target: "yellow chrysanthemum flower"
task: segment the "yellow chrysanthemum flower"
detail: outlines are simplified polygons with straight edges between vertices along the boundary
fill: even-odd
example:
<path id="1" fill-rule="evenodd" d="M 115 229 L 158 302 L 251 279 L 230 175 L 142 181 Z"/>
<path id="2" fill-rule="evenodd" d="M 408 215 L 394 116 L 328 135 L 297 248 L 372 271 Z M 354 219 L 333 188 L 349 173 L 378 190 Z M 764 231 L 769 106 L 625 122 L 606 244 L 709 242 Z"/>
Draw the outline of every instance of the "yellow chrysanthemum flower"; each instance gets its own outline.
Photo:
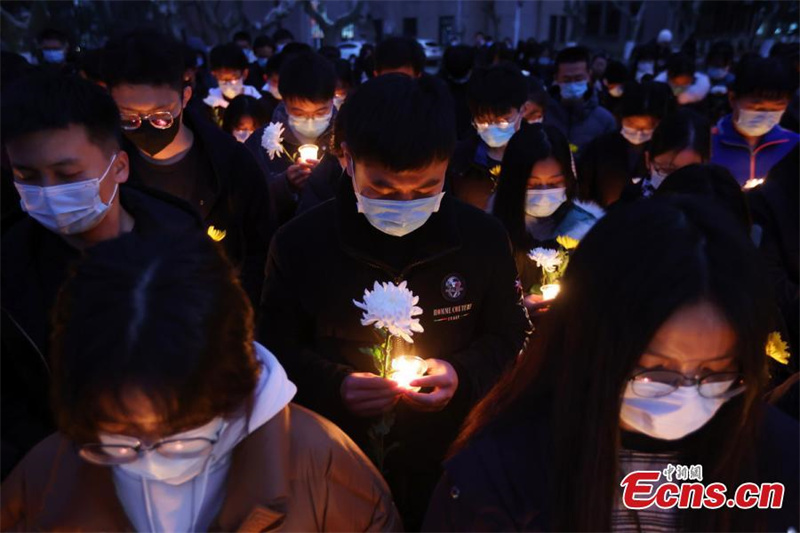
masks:
<path id="1" fill-rule="evenodd" d="M 496 178 L 500 176 L 501 170 L 501 165 L 497 165 L 489 169 L 489 173 L 494 177 Z"/>
<path id="2" fill-rule="evenodd" d="M 226 236 L 226 230 L 219 230 L 212 225 L 208 227 L 207 233 L 210 238 L 216 242 L 223 240 Z"/>
<path id="3" fill-rule="evenodd" d="M 779 332 L 772 332 L 768 337 L 767 343 L 765 349 L 767 355 L 782 364 L 787 365 L 790 356 L 787 343 L 783 341 Z"/>
<path id="4" fill-rule="evenodd" d="M 578 240 L 566 235 L 562 235 L 557 237 L 557 243 L 567 250 L 571 250 L 576 248 L 579 244 L 579 240 Z"/>

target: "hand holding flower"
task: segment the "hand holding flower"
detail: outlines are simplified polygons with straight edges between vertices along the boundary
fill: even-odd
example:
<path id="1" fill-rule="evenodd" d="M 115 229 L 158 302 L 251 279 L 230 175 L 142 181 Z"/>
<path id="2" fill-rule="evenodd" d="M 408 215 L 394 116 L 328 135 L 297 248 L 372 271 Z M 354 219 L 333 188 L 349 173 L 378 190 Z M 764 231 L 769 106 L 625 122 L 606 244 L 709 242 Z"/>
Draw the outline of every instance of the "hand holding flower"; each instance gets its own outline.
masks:
<path id="1" fill-rule="evenodd" d="M 395 382 L 367 372 L 358 372 L 348 375 L 342 382 L 340 393 L 345 406 L 351 413 L 359 417 L 374 417 L 392 410 L 400 398 L 402 391 Z"/>

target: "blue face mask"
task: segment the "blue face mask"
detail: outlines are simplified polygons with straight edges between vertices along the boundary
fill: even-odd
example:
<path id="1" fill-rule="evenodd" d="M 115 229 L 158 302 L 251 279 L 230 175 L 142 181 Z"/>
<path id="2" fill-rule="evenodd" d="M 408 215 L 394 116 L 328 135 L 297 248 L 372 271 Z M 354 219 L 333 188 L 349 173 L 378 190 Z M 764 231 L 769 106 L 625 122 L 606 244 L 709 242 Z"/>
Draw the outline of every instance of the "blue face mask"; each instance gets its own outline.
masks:
<path id="1" fill-rule="evenodd" d="M 329 125 L 332 117 L 332 111 L 325 116 L 317 118 L 301 118 L 290 115 L 288 122 L 293 131 L 299 135 L 308 139 L 316 139 L 325 132 Z"/>
<path id="2" fill-rule="evenodd" d="M 263 68 L 267 65 L 268 59 L 269 58 L 263 58 L 259 57 L 258 59 L 257 57 L 257 62 L 260 67 Z"/>
<path id="3" fill-rule="evenodd" d="M 728 68 L 724 67 L 710 67 L 707 73 L 710 78 L 714 80 L 718 80 L 724 78 L 728 73 Z"/>
<path id="4" fill-rule="evenodd" d="M 506 146 L 516 131 L 516 129 L 513 124 L 504 128 L 495 124 L 491 124 L 478 131 L 480 137 L 489 147 L 496 148 Z"/>
<path id="5" fill-rule="evenodd" d="M 561 96 L 563 100 L 580 100 L 588 90 L 588 81 L 581 81 L 579 82 L 572 82 L 559 84 Z"/>
<path id="6" fill-rule="evenodd" d="M 62 49 L 43 49 L 42 54 L 44 61 L 48 63 L 58 64 L 64 62 L 66 58 L 66 52 Z"/>

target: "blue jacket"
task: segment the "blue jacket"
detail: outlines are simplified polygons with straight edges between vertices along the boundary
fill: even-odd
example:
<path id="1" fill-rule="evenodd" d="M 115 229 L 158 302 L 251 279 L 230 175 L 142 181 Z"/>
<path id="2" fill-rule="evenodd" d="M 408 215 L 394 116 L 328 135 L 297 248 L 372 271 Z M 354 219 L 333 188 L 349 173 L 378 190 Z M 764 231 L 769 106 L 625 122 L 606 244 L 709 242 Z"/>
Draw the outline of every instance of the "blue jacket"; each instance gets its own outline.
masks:
<path id="1" fill-rule="evenodd" d="M 733 126 L 731 114 L 721 118 L 712 131 L 711 163 L 717 164 L 727 168 L 742 186 L 750 179 L 761 179 L 766 177 L 770 169 L 776 164 L 797 145 L 800 138 L 798 134 L 777 126 L 760 138 L 757 145 L 751 148 L 744 137 Z"/>

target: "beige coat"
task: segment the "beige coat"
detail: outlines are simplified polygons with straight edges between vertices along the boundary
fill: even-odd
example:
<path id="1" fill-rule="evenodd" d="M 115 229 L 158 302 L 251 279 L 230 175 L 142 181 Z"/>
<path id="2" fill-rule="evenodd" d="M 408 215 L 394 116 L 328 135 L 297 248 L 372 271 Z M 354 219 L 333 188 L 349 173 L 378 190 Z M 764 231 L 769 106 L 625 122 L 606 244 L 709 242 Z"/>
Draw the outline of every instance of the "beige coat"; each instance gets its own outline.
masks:
<path id="1" fill-rule="evenodd" d="M 209 531 L 400 531 L 402 526 L 386 483 L 357 446 L 336 426 L 312 412 L 290 403 L 272 419 L 246 438 L 234 449 L 227 488 L 221 510 L 210 526 Z M 134 531 L 117 497 L 110 468 L 90 464 L 79 458 L 74 444 L 55 433 L 34 448 L 3 483 L 0 495 L 0 530 L 9 531 Z"/>

